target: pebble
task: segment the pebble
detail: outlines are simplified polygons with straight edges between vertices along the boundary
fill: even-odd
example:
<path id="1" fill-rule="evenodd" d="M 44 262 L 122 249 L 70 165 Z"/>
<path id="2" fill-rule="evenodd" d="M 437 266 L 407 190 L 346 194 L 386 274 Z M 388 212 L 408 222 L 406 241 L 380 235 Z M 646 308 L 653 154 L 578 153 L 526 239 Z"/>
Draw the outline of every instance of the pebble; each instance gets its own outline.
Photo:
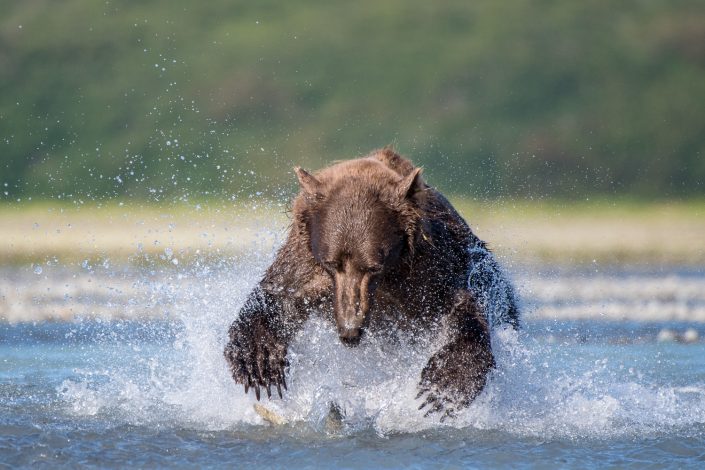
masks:
<path id="1" fill-rule="evenodd" d="M 699 334 L 697 330 L 693 328 L 689 328 L 685 330 L 682 334 L 680 334 L 673 330 L 666 328 L 664 328 L 657 333 L 656 341 L 661 343 L 664 342 L 679 342 L 688 344 L 697 342 L 699 339 Z"/>
<path id="2" fill-rule="evenodd" d="M 661 330 L 660 330 L 656 338 L 657 343 L 658 342 L 672 342 L 676 341 L 677 337 L 677 335 L 675 331 L 665 328 Z"/>
<path id="3" fill-rule="evenodd" d="M 692 343 L 697 342 L 699 338 L 699 334 L 698 331 L 693 328 L 688 328 L 683 334 L 681 338 L 682 342 L 687 343 Z"/>

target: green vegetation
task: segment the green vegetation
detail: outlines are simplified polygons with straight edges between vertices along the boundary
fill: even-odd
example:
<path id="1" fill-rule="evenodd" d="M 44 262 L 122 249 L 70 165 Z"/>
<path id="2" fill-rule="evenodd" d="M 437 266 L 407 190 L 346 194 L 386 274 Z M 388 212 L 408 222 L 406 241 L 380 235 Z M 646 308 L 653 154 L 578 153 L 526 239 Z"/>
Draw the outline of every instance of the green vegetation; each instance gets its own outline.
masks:
<path id="1" fill-rule="evenodd" d="M 90 198 L 124 196 L 152 199 L 248 195 L 263 188 L 294 187 L 289 169 L 295 162 L 315 168 L 327 161 L 354 156 L 391 142 L 425 167 L 431 181 L 445 191 L 482 198 L 495 196 L 583 198 L 595 194 L 659 198 L 702 195 L 705 190 L 705 3 L 701 0 L 548 1 L 544 0 L 422 2 L 405 0 L 342 2 L 206 1 L 18 1 L 0 0 L 0 186 L 0 198 Z"/>

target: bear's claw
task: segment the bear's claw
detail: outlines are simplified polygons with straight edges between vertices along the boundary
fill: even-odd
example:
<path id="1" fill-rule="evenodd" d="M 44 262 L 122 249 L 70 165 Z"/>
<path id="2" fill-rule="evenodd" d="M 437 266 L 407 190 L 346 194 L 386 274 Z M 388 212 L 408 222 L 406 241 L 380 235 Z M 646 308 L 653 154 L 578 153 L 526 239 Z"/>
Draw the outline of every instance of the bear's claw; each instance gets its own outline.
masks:
<path id="1" fill-rule="evenodd" d="M 426 408 L 425 416 L 442 412 L 441 421 L 456 416 L 456 409 L 467 408 L 485 386 L 487 372 L 494 366 L 493 359 L 489 351 L 478 346 L 477 341 L 466 338 L 460 337 L 441 348 L 430 360 L 422 372 L 416 399 L 426 396 L 424 402 L 419 406 L 419 410 Z"/>
<path id="2" fill-rule="evenodd" d="M 433 390 L 429 387 L 422 387 L 421 391 L 417 394 L 416 399 L 418 399 L 425 395 L 427 396 L 418 408 L 418 410 L 422 410 L 426 408 L 424 415 L 424 417 L 428 417 L 433 414 L 443 412 L 439 421 L 444 422 L 447 418 L 451 418 L 455 417 L 455 410 L 453 406 L 446 407 L 453 403 L 441 397 L 437 390 Z"/>
<path id="3" fill-rule="evenodd" d="M 282 398 L 282 387 L 287 391 L 287 385 L 284 378 L 288 362 L 286 358 L 286 347 L 264 321 L 254 320 L 235 324 L 230 332 L 230 340 L 225 350 L 225 356 L 229 364 L 233 378 L 237 384 L 242 382 L 246 395 L 250 388 L 254 389 L 257 400 L 261 399 L 262 389 L 266 389 L 267 397 L 271 399 L 272 387 L 276 387 L 278 395 Z"/>

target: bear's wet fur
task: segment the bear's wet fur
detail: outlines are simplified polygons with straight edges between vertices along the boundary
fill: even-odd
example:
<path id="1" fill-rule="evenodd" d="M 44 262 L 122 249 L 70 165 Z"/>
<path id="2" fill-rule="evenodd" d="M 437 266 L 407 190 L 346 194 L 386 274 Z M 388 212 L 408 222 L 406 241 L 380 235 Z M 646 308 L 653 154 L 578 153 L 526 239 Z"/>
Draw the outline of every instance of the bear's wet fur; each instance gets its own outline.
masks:
<path id="1" fill-rule="evenodd" d="M 262 389 L 270 396 L 274 387 L 281 396 L 286 383 L 288 345 L 312 313 L 322 315 L 334 323 L 341 341 L 348 346 L 357 345 L 365 331 L 382 332 L 387 331 L 438 332 L 442 323 L 451 332 L 447 342 L 430 359 L 421 373 L 418 398 L 423 398 L 420 408 L 426 413 L 439 413 L 446 417 L 469 405 L 482 390 L 494 363 L 490 342 L 490 326 L 518 326 L 518 311 L 513 288 L 482 240 L 476 237 L 462 218 L 442 195 L 422 181 L 421 170 L 388 147 L 361 158 L 337 163 L 312 175 L 300 168 L 295 169 L 301 188 L 292 206 L 293 221 L 288 237 L 261 281 L 250 294 L 230 329 L 225 354 L 235 381 L 255 390 L 258 401 Z"/>

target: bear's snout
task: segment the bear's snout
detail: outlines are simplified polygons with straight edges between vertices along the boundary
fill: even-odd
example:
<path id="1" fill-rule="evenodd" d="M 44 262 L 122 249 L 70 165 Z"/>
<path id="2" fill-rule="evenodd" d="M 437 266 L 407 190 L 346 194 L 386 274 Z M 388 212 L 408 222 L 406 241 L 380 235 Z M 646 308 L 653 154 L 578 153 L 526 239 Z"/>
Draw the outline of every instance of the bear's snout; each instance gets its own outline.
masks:
<path id="1" fill-rule="evenodd" d="M 369 287 L 370 274 L 353 268 L 354 264 L 348 260 L 345 264 L 344 269 L 335 274 L 335 294 L 334 313 L 340 340 L 347 346 L 357 346 L 360 342 L 363 330 L 366 323 L 370 306 L 371 294 Z"/>
<path id="2" fill-rule="evenodd" d="M 363 332 L 362 328 L 348 328 L 344 329 L 339 329 L 339 338 L 343 344 L 349 347 L 353 347 L 357 346 L 360 342 Z"/>

